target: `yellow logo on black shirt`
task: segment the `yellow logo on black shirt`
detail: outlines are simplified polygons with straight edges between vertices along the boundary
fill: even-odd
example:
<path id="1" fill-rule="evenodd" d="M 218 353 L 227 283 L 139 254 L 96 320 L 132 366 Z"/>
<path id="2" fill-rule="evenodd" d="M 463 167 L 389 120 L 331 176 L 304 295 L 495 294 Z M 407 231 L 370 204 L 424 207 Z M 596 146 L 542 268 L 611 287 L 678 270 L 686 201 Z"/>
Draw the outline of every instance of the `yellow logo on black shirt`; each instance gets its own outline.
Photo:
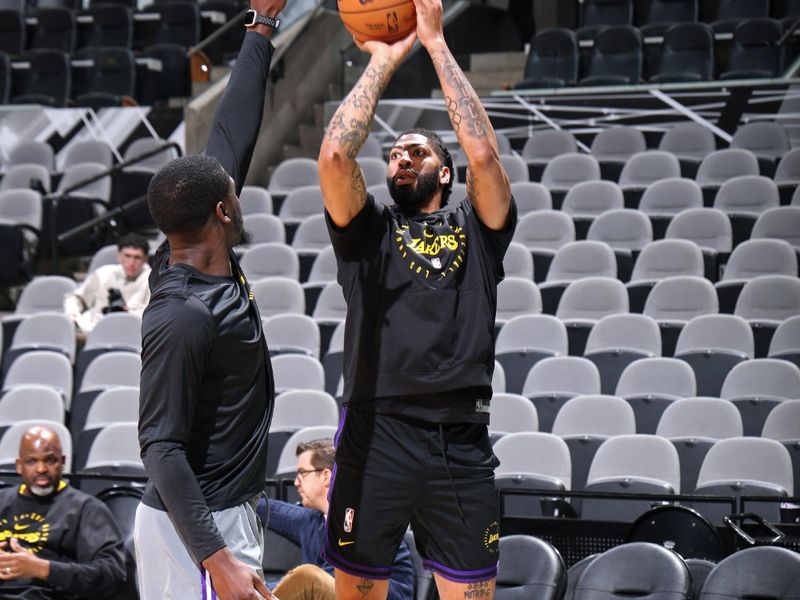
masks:
<path id="1" fill-rule="evenodd" d="M 433 277 L 443 279 L 449 275 L 455 273 L 461 266 L 466 258 L 467 238 L 465 231 L 459 226 L 452 226 L 446 223 L 438 224 L 432 224 L 425 222 L 419 223 L 410 221 L 396 229 L 395 242 L 402 258 L 408 265 L 410 270 L 426 279 Z"/>
<path id="2" fill-rule="evenodd" d="M 8 542 L 11 538 L 15 538 L 32 553 L 37 553 L 43 549 L 49 537 L 49 531 L 50 527 L 44 516 L 34 512 L 16 515 L 10 520 L 5 518 L 0 520 L 0 542 Z"/>

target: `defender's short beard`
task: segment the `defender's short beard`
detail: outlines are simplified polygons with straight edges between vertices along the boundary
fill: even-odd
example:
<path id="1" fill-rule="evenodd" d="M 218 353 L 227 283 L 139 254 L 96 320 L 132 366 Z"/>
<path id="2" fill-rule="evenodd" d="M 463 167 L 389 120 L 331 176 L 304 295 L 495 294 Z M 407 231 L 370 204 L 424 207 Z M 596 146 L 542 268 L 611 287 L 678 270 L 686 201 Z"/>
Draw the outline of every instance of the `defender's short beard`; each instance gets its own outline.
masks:
<path id="1" fill-rule="evenodd" d="M 401 208 L 411 210 L 418 209 L 427 204 L 439 189 L 439 175 L 438 171 L 434 171 L 424 174 L 418 174 L 416 180 L 416 185 L 397 185 L 392 177 L 387 177 L 387 184 L 389 188 L 390 194 L 396 204 Z"/>

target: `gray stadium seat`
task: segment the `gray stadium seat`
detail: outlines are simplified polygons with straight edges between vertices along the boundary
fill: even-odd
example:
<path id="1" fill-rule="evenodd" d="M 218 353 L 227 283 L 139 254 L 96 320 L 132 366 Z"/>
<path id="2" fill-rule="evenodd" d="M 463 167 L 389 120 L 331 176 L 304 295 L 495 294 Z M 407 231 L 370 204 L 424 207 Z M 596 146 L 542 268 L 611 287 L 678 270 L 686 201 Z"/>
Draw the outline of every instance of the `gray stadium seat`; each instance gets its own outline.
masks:
<path id="1" fill-rule="evenodd" d="M 704 262 L 702 252 L 695 243 L 685 240 L 669 239 L 655 241 L 645 246 L 637 259 L 632 272 L 630 282 L 626 284 L 630 300 L 631 312 L 641 312 L 644 308 L 647 297 L 657 282 L 668 277 L 685 276 L 704 277 Z"/>
<path id="2" fill-rule="evenodd" d="M 502 515 L 530 516 L 553 515 L 553 510 L 548 505 L 548 501 L 552 501 L 551 497 L 515 495 L 515 490 L 542 490 L 567 491 L 571 489 L 572 473 L 572 463 L 569 449 L 565 441 L 558 436 L 550 433 L 534 432 L 515 432 L 504 436 L 495 442 L 493 450 L 500 463 L 495 470 L 495 486 L 502 491 Z"/>
<path id="3" fill-rule="evenodd" d="M 755 437 L 739 437 L 720 440 L 711 447 L 706 455 L 699 472 L 695 492 L 703 495 L 746 496 L 772 496 L 785 497 L 793 487 L 793 479 L 791 458 L 786 448 L 778 441 Z M 696 502 L 694 508 L 716 526 L 722 526 L 722 517 L 729 513 L 730 509 L 727 505 Z M 779 522 L 779 503 L 748 502 L 746 511 L 759 514 L 767 520 L 773 522 Z"/>
<path id="4" fill-rule="evenodd" d="M 526 163 L 520 156 L 512 154 L 500 154 L 500 161 L 507 175 L 510 182 L 520 182 L 529 181 L 528 168 Z"/>
<path id="5" fill-rule="evenodd" d="M 47 350 L 61 353 L 74 363 L 76 348 L 75 327 L 71 320 L 62 313 L 38 313 L 29 316 L 21 321 L 15 332 L 9 348 L 3 355 L 3 373 L 6 373 L 12 362 L 25 352 Z"/>
<path id="6" fill-rule="evenodd" d="M 732 403 L 724 399 L 705 397 L 683 398 L 667 406 L 658 424 L 656 435 L 669 439 L 676 449 L 680 458 L 681 480 L 681 490 L 685 493 L 689 493 L 695 489 L 700 468 L 707 452 L 718 440 L 742 436 L 742 423 L 740 413 Z"/>
<path id="7" fill-rule="evenodd" d="M 308 315 L 291 313 L 292 314 L 276 314 L 267 318 L 262 318 L 264 333 L 271 355 L 290 353 L 297 353 L 306 354 L 318 359 L 320 355 L 320 332 L 317 323 Z"/>
<path id="8" fill-rule="evenodd" d="M 590 181 L 578 183 L 567 191 L 561 210 L 570 215 L 576 222 L 576 236 L 580 239 L 585 238 L 590 222 L 602 213 L 608 210 L 623 208 L 624 204 L 622 191 L 616 183 L 604 180 L 602 181 Z"/>
<path id="9" fill-rule="evenodd" d="M 512 393 L 521 393 L 524 382 L 532 366 L 544 358 L 567 355 L 568 349 L 568 341 L 566 329 L 561 321 L 550 315 L 534 314 L 536 315 L 520 315 L 509 320 L 498 333 L 495 344 L 495 358 L 503 367 L 506 377 L 506 390 Z"/>
<path id="10" fill-rule="evenodd" d="M 754 358 L 754 349 L 753 334 L 747 322 L 740 317 L 726 314 L 710 314 L 695 317 L 688 321 L 679 334 L 675 350 L 675 357 L 687 362 L 692 368 L 697 380 L 697 395 L 718 397 L 725 379 L 730 370 L 739 363 Z"/>
<path id="11" fill-rule="evenodd" d="M 284 197 L 295 188 L 319 184 L 319 176 L 316 161 L 309 158 L 291 158 L 283 161 L 276 167 L 270 178 L 267 189 L 273 197 Z"/>
<path id="12" fill-rule="evenodd" d="M 263 213 L 251 213 L 243 215 L 243 225 L 245 230 L 249 231 L 252 235 L 252 243 L 255 244 L 272 242 L 283 243 L 286 241 L 286 234 L 284 226 L 281 220 L 275 215 Z"/>
<path id="13" fill-rule="evenodd" d="M 781 194 L 781 204 L 788 204 L 800 183 L 800 148 L 792 149 L 785 153 L 778 163 L 775 172 L 773 179 L 778 186 Z"/>
<path id="14" fill-rule="evenodd" d="M 297 280 L 299 276 L 300 264 L 299 258 L 293 248 L 280 242 L 265 242 L 251 245 L 246 249 L 239 262 L 243 273 L 250 283 L 270 277 L 284 277 Z"/>
<path id="15" fill-rule="evenodd" d="M 554 420 L 559 410 L 570 398 L 580 395 L 591 395 L 600 393 L 600 375 L 597 367 L 585 358 L 561 355 L 543 358 L 534 364 L 526 375 L 522 390 L 522 394 L 530 399 L 537 408 L 540 431 L 548 432 L 552 430 Z"/>
<path id="16" fill-rule="evenodd" d="M 689 600 L 691 596 L 691 582 L 688 570 L 679 555 L 659 545 L 645 542 L 635 542 L 621 545 L 608 550 L 593 560 L 582 573 L 573 593 L 572 600 L 609 600 L 627 595 L 662 600 Z"/>
<path id="17" fill-rule="evenodd" d="M 98 249 L 93 255 L 87 268 L 87 274 L 91 273 L 101 266 L 118 264 L 119 260 L 118 259 L 119 250 L 116 244 L 109 244 Z"/>
<path id="18" fill-rule="evenodd" d="M 590 277 L 571 282 L 561 297 L 555 316 L 562 320 L 566 325 L 570 342 L 570 355 L 583 355 L 586 339 L 590 330 L 597 321 L 607 315 L 625 313 L 629 312 L 629 301 L 624 285 L 617 279 L 601 277 Z"/>
<path id="19" fill-rule="evenodd" d="M 734 403 L 742 414 L 743 430 L 745 436 L 756 436 L 760 435 L 767 416 L 772 409 L 783 401 L 800 399 L 800 368 L 787 361 L 766 358 L 745 361 L 735 366 L 725 378 L 720 395 Z"/>
<path id="20" fill-rule="evenodd" d="M 336 281 L 331 281 L 323 288 L 312 315 L 315 320 L 321 324 L 334 324 L 334 326 L 345 319 L 347 310 L 347 306 L 344 297 L 344 293 L 340 284 Z"/>
<path id="21" fill-rule="evenodd" d="M 542 311 L 548 314 L 554 314 L 561 296 L 570 282 L 589 277 L 604 277 L 615 278 L 617 274 L 616 261 L 615 255 L 609 246 L 603 242 L 582 240 L 565 244 L 556 253 L 548 270 L 546 280 L 539 284 L 542 300 Z"/>
<path id="22" fill-rule="evenodd" d="M 617 180 L 624 164 L 634 155 L 646 151 L 646 142 L 642 131 L 632 126 L 617 125 L 599 131 L 592 141 L 591 148 L 592 156 L 598 160 L 606 178 Z M 639 78 L 638 72 L 633 79 L 624 83 L 636 83 Z M 622 31 L 622 35 L 627 35 L 628 31 Z"/>
<path id="23" fill-rule="evenodd" d="M 271 358 L 276 392 L 279 393 L 295 389 L 324 391 L 325 380 L 323 367 L 317 359 L 309 356 L 297 354 L 284 354 Z"/>
<path id="24" fill-rule="evenodd" d="M 529 166 L 529 173 L 531 181 L 538 181 L 544 168 L 556 156 L 578 152 L 577 142 L 574 135 L 569 131 L 557 129 L 547 129 L 533 132 L 524 145 L 522 151 L 522 157 Z"/>
<path id="25" fill-rule="evenodd" d="M 800 585 L 800 558 L 796 553 L 784 548 L 772 547 L 756 547 L 744 549 L 729 556 L 718 564 L 708 576 L 698 596 L 698 600 L 744 600 L 750 597 L 757 596 L 780 600 L 791 600 Z"/>
<path id="26" fill-rule="evenodd" d="M 518 214 L 520 218 L 530 212 L 541 210 L 547 210 L 552 209 L 552 200 L 550 192 L 543 184 L 531 181 L 517 181 L 511 183 L 511 192 L 514 197 Z"/>
<path id="27" fill-rule="evenodd" d="M 713 207 L 718 208 L 727 214 L 732 221 L 734 240 L 734 246 L 743 241 L 749 239 L 753 226 L 759 215 L 771 208 L 779 207 L 780 195 L 777 185 L 770 179 L 762 176 L 741 176 L 732 178 L 724 182 L 717 193 Z"/>
<path id="28" fill-rule="evenodd" d="M 793 246 L 796 250 L 800 250 L 800 206 L 793 205 L 774 208 L 766 210 L 759 216 L 754 225 L 751 234 L 751 239 L 771 238 L 784 240 Z"/>
<path id="29" fill-rule="evenodd" d="M 4 191 L 14 189 L 34 189 L 40 192 L 43 190 L 48 193 L 51 189 L 51 172 L 44 166 L 39 164 L 27 163 L 15 165 L 6 165 L 6 171 L 0 183 L 0 191 Z"/>
<path id="30" fill-rule="evenodd" d="M 516 242 L 510 242 L 503 259 L 503 269 L 506 277 L 519 277 L 533 281 L 534 270 L 532 254 L 521 244 Z"/>
<path id="31" fill-rule="evenodd" d="M 138 436 L 138 423 L 126 423 L 112 423 L 102 428 L 98 433 L 93 442 L 88 454 L 84 470 L 89 471 L 98 470 L 104 467 L 115 467 L 140 468 L 144 475 L 144 466 L 141 460 Z"/>
<path id="32" fill-rule="evenodd" d="M 305 299 L 302 287 L 297 280 L 284 277 L 269 277 L 252 283 L 251 288 L 261 316 L 268 317 L 283 313 L 305 314 Z"/>
<path id="33" fill-rule="evenodd" d="M 551 261 L 557 250 L 566 244 L 575 240 L 575 228 L 574 221 L 564 212 L 553 210 L 540 210 L 528 214 L 520 218 L 512 239 L 526 247 L 532 254 L 534 261 L 534 277 L 537 282 L 545 279 Z"/>
<path id="34" fill-rule="evenodd" d="M 315 256 L 311 265 L 306 281 L 302 283 L 306 297 L 306 310 L 313 313 L 318 297 L 325 285 L 337 279 L 338 267 L 334 251 L 332 246 L 328 246 Z M 528 254 L 528 260 L 532 260 Z"/>
<path id="35" fill-rule="evenodd" d="M 707 279 L 714 281 L 718 280 L 719 260 L 719 254 L 727 255 L 731 252 L 733 245 L 733 232 L 730 219 L 725 213 L 718 209 L 710 208 L 697 208 L 684 210 L 673 218 L 667 227 L 665 237 L 669 239 L 683 239 L 691 241 L 699 246 L 704 256 L 705 274 Z"/>
<path id="36" fill-rule="evenodd" d="M 539 289 L 531 280 L 513 277 L 507 277 L 497 285 L 497 302 L 495 323 L 503 325 L 511 319 L 520 315 L 541 313 L 542 309 L 542 302 Z"/>
<path id="37" fill-rule="evenodd" d="M 297 251 L 301 258 L 305 255 L 313 258 L 317 255 L 331 243 L 324 216 L 321 212 L 320 214 L 310 216 L 303 220 L 296 231 L 291 244 Z M 304 271 L 301 267 L 301 273 Z"/>
<path id="38" fill-rule="evenodd" d="M 568 189 L 581 181 L 600 180 L 600 166 L 596 158 L 590 155 L 574 153 L 557 155 L 549 161 L 543 171 L 541 181 L 551 192 L 553 196 L 553 208 L 560 208 L 561 200 Z"/>
<path id="39" fill-rule="evenodd" d="M 748 320 L 754 332 L 755 346 L 755 354 L 757 358 L 766 356 L 771 338 L 780 322 L 790 317 L 800 314 L 800 280 L 796 277 L 781 275 L 766 275 L 751 279 L 744 285 L 735 306 L 734 313 Z"/>
<path id="40" fill-rule="evenodd" d="M 296 450 L 298 444 L 315 440 L 329 438 L 333 439 L 336 432 L 336 427 L 330 426 L 315 426 L 300 429 L 289 438 L 281 451 L 279 458 L 275 475 L 279 477 L 286 477 L 291 478 L 295 476 L 297 463 Z"/>
<path id="41" fill-rule="evenodd" d="M 633 266 L 633 251 L 638 252 L 645 246 L 653 241 L 653 227 L 651 221 L 642 211 L 631 209 L 620 209 L 606 211 L 591 222 L 586 239 L 604 242 L 609 245 L 614 252 L 617 264 L 617 278 L 624 282 L 629 281 Z"/>
<path id="42" fill-rule="evenodd" d="M 628 365 L 639 359 L 661 356 L 661 335 L 657 323 L 650 317 L 638 314 L 619 314 L 604 317 L 595 324 L 588 336 L 584 356 L 597 366 L 601 379 L 601 394 L 611 394 L 615 392 L 620 375 Z"/>
<path id="43" fill-rule="evenodd" d="M 674 178 L 656 181 L 644 191 L 639 204 L 639 209 L 649 217 L 653 224 L 654 239 L 663 238 L 668 223 L 675 215 L 684 210 L 691 208 L 699 208 L 703 206 L 703 192 L 699 185 L 691 179 L 679 178 Z"/>
<path id="44" fill-rule="evenodd" d="M 10 367 L 3 382 L 3 393 L 17 386 L 35 384 L 48 386 L 60 393 L 64 401 L 66 409 L 69 410 L 72 397 L 73 375 L 71 361 L 62 353 L 43 350 L 28 352 L 19 357 Z"/>
<path id="45" fill-rule="evenodd" d="M 742 149 L 729 148 L 715 151 L 705 157 L 699 166 L 696 177 L 696 181 L 704 190 L 705 203 L 708 203 L 719 187 L 728 180 L 737 177 L 747 175 L 758 176 L 759 172 L 758 160 L 752 152 Z"/>
<path id="46" fill-rule="evenodd" d="M 790 361 L 799 366 L 800 366 L 800 315 L 785 319 L 779 324 L 771 340 L 768 354 L 770 358 L 777 358 Z"/>
<path id="47" fill-rule="evenodd" d="M 754 153 L 762 166 L 762 172 L 769 177 L 773 176 L 777 161 L 791 149 L 789 137 L 783 126 L 779 123 L 772 121 L 755 121 L 738 127 L 731 140 L 730 147 L 746 149 Z"/>
<path id="48" fill-rule="evenodd" d="M 798 261 L 797 254 L 791 245 L 782 240 L 762 238 L 749 240 L 738 245 L 734 250 L 726 264 L 722 280 L 715 284 L 720 302 L 720 312 L 730 313 L 734 311 L 737 300 L 744 285 L 753 278 L 765 275 L 784 275 L 796 278 L 798 271 Z"/>
<path id="49" fill-rule="evenodd" d="M 665 151 L 645 151 L 634 154 L 626 161 L 619 178 L 619 185 L 624 191 L 633 190 L 642 191 L 656 181 L 672 178 L 679 178 L 681 174 L 679 161 L 675 155 Z"/>
<path id="50" fill-rule="evenodd" d="M 273 204 L 271 196 L 265 188 L 258 186 L 252 186 L 244 185 L 239 195 L 239 199 L 243 215 L 256 214 L 273 214 Z"/>
<path id="51" fill-rule="evenodd" d="M 53 388 L 37 384 L 17 385 L 7 391 L 0 399 L 0 427 L 10 426 L 19 421 L 39 418 L 64 423 L 65 414 L 64 401 L 61 395 Z"/>
<path id="52" fill-rule="evenodd" d="M 672 358 L 655 357 L 639 359 L 627 366 L 620 376 L 616 389 L 615 394 L 624 399 L 632 406 L 636 419 L 637 433 L 654 434 L 660 418 L 666 407 L 680 399 L 696 395 L 696 383 L 693 371 L 685 362 Z"/>
<path id="53" fill-rule="evenodd" d="M 102 391 L 94 400 L 87 413 L 83 430 L 76 436 L 75 445 L 75 464 L 76 470 L 82 469 L 85 464 L 94 441 L 102 429 L 114 423 L 137 423 L 139 410 L 139 387 L 114 387 Z"/>
<path id="54" fill-rule="evenodd" d="M 774 408 L 767 417 L 760 437 L 779 441 L 784 445 L 791 455 L 793 467 L 794 490 L 789 490 L 790 494 L 796 496 L 800 495 L 800 402 L 796 401 L 782 402 Z"/>
<path id="55" fill-rule="evenodd" d="M 276 398 L 272 421 L 270 427 L 270 435 L 276 431 L 287 429 L 297 430 L 307 427 L 318 426 L 337 427 L 339 420 L 339 409 L 334 398 L 324 391 L 305 389 L 293 389 L 279 394 Z"/>
<path id="56" fill-rule="evenodd" d="M 296 226 L 306 218 L 310 216 L 322 214 L 324 205 L 322 193 L 319 185 L 310 185 L 293 189 L 286 196 L 281 205 L 278 216 L 286 225 L 291 224 Z"/>
<path id="57" fill-rule="evenodd" d="M 101 164 L 107 169 L 111 168 L 114 162 L 114 158 L 111 148 L 105 141 L 97 139 L 83 139 L 75 142 L 68 146 L 61 170 L 64 171 L 75 165 L 88 162 L 90 163 Z"/>
<path id="58" fill-rule="evenodd" d="M 23 140 L 18 142 L 11 150 L 5 163 L 6 168 L 14 165 L 27 164 L 37 164 L 46 168 L 49 172 L 53 172 L 55 169 L 54 149 L 46 142 L 32 140 L 28 141 Z"/>
<path id="59" fill-rule="evenodd" d="M 493 394 L 506 393 L 506 388 L 505 373 L 501 364 L 495 360 L 494 363 L 494 369 L 492 374 L 491 385 Z"/>
<path id="60" fill-rule="evenodd" d="M 375 157 L 359 155 L 357 161 L 363 173 L 366 186 L 382 184 L 386 184 L 387 172 L 387 164 L 382 157 Z"/>
<path id="61" fill-rule="evenodd" d="M 591 463 L 597 449 L 604 441 L 610 437 L 635 433 L 635 419 L 633 411 L 629 404 L 622 399 L 614 396 L 596 395 L 585 395 L 572 398 L 563 405 L 556 416 L 553 425 L 553 433 L 562 437 L 569 447 L 572 460 L 572 490 L 582 491 L 585 487 Z M 577 499 L 573 499 L 573 505 L 577 507 Z"/>
<path id="62" fill-rule="evenodd" d="M 364 141 L 364 143 L 359 151 L 358 158 L 359 162 L 364 157 L 370 157 L 383 160 L 384 156 L 381 141 L 375 134 L 369 134 Z"/>
<path id="63" fill-rule="evenodd" d="M 113 351 L 126 351 L 139 354 L 141 350 L 141 326 L 142 320 L 140 316 L 123 312 L 106 314 L 87 335 L 86 342 L 77 357 L 75 373 L 76 386 L 80 387 L 83 375 L 88 365 L 99 355 Z"/>
<path id="64" fill-rule="evenodd" d="M 591 462 L 585 492 L 613 492 L 667 494 L 680 493 L 680 469 L 678 452 L 668 440 L 654 435 L 620 435 L 607 440 L 600 445 Z M 632 521 L 651 508 L 651 500 L 635 500 L 583 498 L 580 517 L 584 519 L 608 521 Z"/>
<path id="65" fill-rule="evenodd" d="M 488 427 L 489 432 L 495 440 L 505 434 L 520 432 L 538 432 L 538 416 L 536 408 L 529 399 L 521 395 L 508 392 L 493 394 L 490 409 L 490 421 Z"/>
<path id="66" fill-rule="evenodd" d="M 665 131 L 659 143 L 659 150 L 667 151 L 675 155 L 681 163 L 683 177 L 693 177 L 700 163 L 705 157 L 716 149 L 716 144 L 714 136 L 710 129 L 692 121 L 676 124 Z"/>
<path id="67" fill-rule="evenodd" d="M 714 287 L 708 280 L 701 277 L 689 276 L 677 276 L 663 279 L 658 281 L 648 296 L 642 313 L 651 317 L 658 322 L 662 336 L 662 355 L 667 356 L 673 356 L 678 336 L 685 323 L 695 317 L 701 315 L 718 313 L 718 300 Z"/>

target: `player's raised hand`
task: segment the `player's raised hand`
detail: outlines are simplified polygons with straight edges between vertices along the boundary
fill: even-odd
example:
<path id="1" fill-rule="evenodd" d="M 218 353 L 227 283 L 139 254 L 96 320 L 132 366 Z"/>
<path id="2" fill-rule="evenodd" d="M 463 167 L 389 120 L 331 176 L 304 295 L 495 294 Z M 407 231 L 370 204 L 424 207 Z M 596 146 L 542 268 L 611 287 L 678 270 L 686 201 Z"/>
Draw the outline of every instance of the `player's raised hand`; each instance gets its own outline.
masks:
<path id="1" fill-rule="evenodd" d="M 417 37 L 416 31 L 412 31 L 409 35 L 397 41 L 390 44 L 376 40 L 371 40 L 360 42 L 354 37 L 354 42 L 359 49 L 375 56 L 384 56 L 390 59 L 394 65 L 399 65 L 409 53 Z"/>
<path id="2" fill-rule="evenodd" d="M 443 27 L 443 9 L 441 0 L 413 0 L 415 6 L 417 23 L 417 34 L 422 45 L 428 48 L 431 43 L 444 40 Z"/>

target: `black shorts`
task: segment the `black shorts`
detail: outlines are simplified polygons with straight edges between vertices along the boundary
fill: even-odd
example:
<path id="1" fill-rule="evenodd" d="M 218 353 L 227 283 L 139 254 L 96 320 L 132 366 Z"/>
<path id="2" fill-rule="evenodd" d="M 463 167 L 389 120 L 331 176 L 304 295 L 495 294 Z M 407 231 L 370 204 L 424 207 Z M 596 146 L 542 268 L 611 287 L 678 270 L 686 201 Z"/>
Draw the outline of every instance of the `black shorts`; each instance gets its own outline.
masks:
<path id="1" fill-rule="evenodd" d="M 410 523 L 413 529 L 417 546 L 425 567 L 452 581 L 467 583 L 492 579 L 497 575 L 499 529 L 497 499 L 494 483 L 494 470 L 498 462 L 492 450 L 485 424 L 435 424 L 345 407 L 336 439 L 337 450 L 331 489 L 324 557 L 337 568 L 352 575 L 373 579 L 387 579 L 399 544 Z"/>

